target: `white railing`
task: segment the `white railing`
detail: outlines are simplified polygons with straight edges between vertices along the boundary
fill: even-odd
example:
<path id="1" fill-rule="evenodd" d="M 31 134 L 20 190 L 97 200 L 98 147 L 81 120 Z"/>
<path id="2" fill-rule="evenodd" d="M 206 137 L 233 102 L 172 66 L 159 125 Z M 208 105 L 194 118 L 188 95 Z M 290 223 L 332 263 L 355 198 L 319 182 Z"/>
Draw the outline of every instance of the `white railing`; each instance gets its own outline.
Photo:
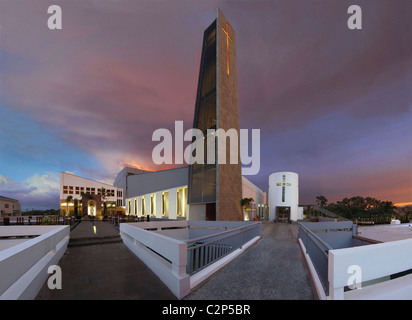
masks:
<path id="1" fill-rule="evenodd" d="M 332 247 L 314 233 L 307 227 L 307 223 L 299 223 L 298 237 L 301 242 L 300 244 L 304 255 L 309 257 L 313 266 L 320 283 L 321 283 L 323 291 L 322 296 L 328 294 L 328 251 L 332 249 Z"/>
<path id="2" fill-rule="evenodd" d="M 403 240 L 376 244 L 358 247 L 333 250 L 329 250 L 329 299 L 335 300 L 352 299 L 412 299 L 412 274 L 406 275 L 397 279 L 391 280 L 391 275 L 412 269 L 412 239 Z M 344 288 L 349 285 L 355 287 L 361 285 L 362 289 L 356 289 L 344 292 Z M 376 283 L 365 287 L 364 285 L 372 281 Z"/>
<path id="3" fill-rule="evenodd" d="M 179 298 L 186 296 L 190 291 L 190 281 L 189 277 L 186 273 L 187 257 L 187 243 L 144 229 L 160 228 L 159 223 L 153 222 L 141 222 L 139 223 L 120 223 L 120 234 L 125 245 L 154 272 L 162 281 L 171 290 L 173 294 Z M 170 222 L 167 222 L 168 227 L 170 227 Z"/>
<path id="4" fill-rule="evenodd" d="M 260 222 L 215 222 L 193 221 L 155 221 L 157 222 L 120 223 L 120 234 L 126 246 L 138 257 L 165 283 L 175 296 L 181 299 L 190 293 L 191 287 L 210 273 L 206 272 L 194 280 L 190 277 L 198 271 L 229 255 L 233 251 L 242 247 L 245 243 L 253 238 L 260 237 L 261 227 Z M 184 241 L 178 240 L 153 231 L 157 231 L 170 228 L 212 228 L 221 230 L 210 235 Z"/>
<path id="5" fill-rule="evenodd" d="M 197 272 L 234 251 L 255 237 L 261 237 L 261 224 L 258 222 L 253 222 L 238 224 L 231 222 L 215 222 L 215 227 L 216 225 L 226 230 L 219 233 L 203 237 L 201 237 L 187 241 L 189 245 L 187 250 L 188 252 L 188 260 L 187 273 L 191 275 Z M 202 224 L 201 225 L 209 226 L 214 224 Z M 231 230 L 227 230 L 227 228 L 232 228 Z M 196 226 L 200 226 L 199 222 Z"/>
<path id="6" fill-rule="evenodd" d="M 1 276 L 0 285 L 0 299 L 4 300 L 27 299 L 34 299 L 49 275 L 46 271 L 50 265 L 56 265 L 66 250 L 69 240 L 70 226 L 4 226 L 0 228 L 0 237 L 27 236 L 36 236 L 36 237 L 10 247 L 0 251 L 0 272 Z"/>

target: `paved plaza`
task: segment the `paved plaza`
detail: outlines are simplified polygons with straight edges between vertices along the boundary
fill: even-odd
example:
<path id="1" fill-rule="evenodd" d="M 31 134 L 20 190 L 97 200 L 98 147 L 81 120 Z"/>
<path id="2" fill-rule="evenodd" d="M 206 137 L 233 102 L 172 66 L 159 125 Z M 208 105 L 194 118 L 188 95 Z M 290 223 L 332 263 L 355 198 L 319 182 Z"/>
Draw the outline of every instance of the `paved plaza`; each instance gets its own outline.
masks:
<path id="1" fill-rule="evenodd" d="M 359 236 L 374 240 L 380 242 L 386 242 L 402 240 L 408 239 L 412 238 L 412 223 L 403 223 L 405 224 L 393 225 L 386 224 L 380 225 L 368 226 L 364 226 L 358 227 L 358 234 Z"/>
<path id="2" fill-rule="evenodd" d="M 115 237 L 119 237 L 119 231 L 112 225 L 106 222 L 98 222 L 82 221 L 71 233 L 71 243 L 59 264 L 62 270 L 62 289 L 50 290 L 45 282 L 36 299 L 41 300 L 51 299 L 58 300 L 127 300 L 131 299 L 144 300 L 168 300 L 176 298 L 162 281 L 120 241 L 116 241 Z M 101 244 L 97 244 L 100 239 Z"/>
<path id="3" fill-rule="evenodd" d="M 175 300 L 176 298 L 157 276 L 122 243 L 118 229 L 107 222 L 99 222 L 83 221 L 72 230 L 69 247 L 59 263 L 62 270 L 62 289 L 51 290 L 44 284 L 36 299 L 41 300 L 130 300 L 136 299 L 159 300 Z M 262 222 L 262 239 L 195 289 L 184 299 L 191 300 L 218 300 L 222 299 L 235 300 L 259 300 L 314 299 L 308 275 L 300 249 L 297 242 L 297 224 Z"/>
<path id="4" fill-rule="evenodd" d="M 213 276 L 208 279 L 184 299 L 191 300 L 223 300 L 227 299 L 232 300 L 310 300 L 315 299 L 306 266 L 297 241 L 298 224 L 279 223 L 275 224 L 271 221 L 262 223 L 262 239 Z"/>

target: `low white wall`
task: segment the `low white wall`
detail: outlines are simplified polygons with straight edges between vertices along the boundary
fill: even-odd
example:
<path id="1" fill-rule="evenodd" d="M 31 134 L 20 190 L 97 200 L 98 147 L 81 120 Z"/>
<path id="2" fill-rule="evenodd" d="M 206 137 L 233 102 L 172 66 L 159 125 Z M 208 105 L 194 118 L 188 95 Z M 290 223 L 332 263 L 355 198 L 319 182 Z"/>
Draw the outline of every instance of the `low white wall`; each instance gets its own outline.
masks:
<path id="1" fill-rule="evenodd" d="M 186 274 L 187 256 L 187 243 L 173 239 L 150 231 L 144 230 L 144 228 L 164 227 L 171 226 L 177 222 L 171 221 L 167 221 L 161 223 L 157 222 L 135 223 L 124 223 L 120 224 L 120 234 L 125 245 L 153 271 L 180 300 L 182 298 L 190 293 L 190 277 Z M 158 255 L 162 255 L 164 259 Z M 186 221 L 181 222 L 186 224 Z M 153 250 L 159 254 L 154 253 Z"/>
<path id="2" fill-rule="evenodd" d="M 69 226 L 11 226 L 9 227 L 0 227 L 0 236 L 9 236 L 38 235 L 37 237 L 11 247 L 0 252 L 0 272 L 1 276 L 0 285 L 0 299 L 5 300 L 28 299 L 34 299 L 48 277 L 47 269 L 51 265 L 56 265 L 66 251 L 69 240 L 70 230 Z"/>
<path id="3" fill-rule="evenodd" d="M 247 248 L 256 242 L 260 238 L 260 234 L 244 244 L 237 250 L 207 267 L 196 275 L 189 276 L 186 269 L 188 261 L 187 243 L 163 235 L 156 232 L 145 230 L 146 229 L 155 229 L 159 230 L 172 227 L 179 228 L 188 228 L 192 227 L 209 228 L 219 228 L 224 232 L 226 228 L 235 228 L 260 225 L 260 223 L 253 222 L 227 221 L 211 222 L 213 221 L 192 221 L 183 220 L 179 221 L 161 221 L 130 223 L 124 223 L 120 224 L 120 234 L 125 245 L 138 257 L 162 280 L 175 296 L 181 299 L 189 294 L 191 289 L 219 269 L 225 264 L 233 259 Z"/>
<path id="4" fill-rule="evenodd" d="M 384 279 L 393 274 L 412 269 L 412 239 L 403 240 L 370 245 L 329 251 L 329 269 L 328 273 L 329 287 L 329 299 L 335 300 L 352 299 L 412 299 L 412 277 L 411 275 L 396 279 L 382 282 L 359 289 L 344 292 L 344 287 L 352 283 L 356 272 L 359 278 L 362 283 L 378 279 Z"/>
<path id="5" fill-rule="evenodd" d="M 327 298 L 320 279 L 318 275 L 315 267 L 310 257 L 306 252 L 307 252 L 303 242 L 299 237 L 298 242 L 300 246 L 302 254 L 303 255 L 307 265 L 308 270 L 311 276 L 313 285 L 315 290 L 316 290 L 316 294 L 319 300 L 326 300 Z"/>

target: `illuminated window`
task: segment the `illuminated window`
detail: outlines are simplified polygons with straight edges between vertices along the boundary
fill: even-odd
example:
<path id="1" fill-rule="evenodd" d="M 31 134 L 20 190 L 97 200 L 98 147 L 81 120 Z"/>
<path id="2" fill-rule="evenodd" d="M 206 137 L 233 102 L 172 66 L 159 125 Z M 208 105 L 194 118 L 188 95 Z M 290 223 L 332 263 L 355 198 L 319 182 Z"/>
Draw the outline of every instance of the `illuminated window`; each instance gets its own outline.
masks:
<path id="1" fill-rule="evenodd" d="M 186 217 L 187 207 L 187 187 L 183 187 L 185 188 L 181 188 L 177 189 L 177 216 L 182 217 Z"/>
<path id="2" fill-rule="evenodd" d="M 155 215 L 155 194 L 151 194 L 150 199 L 150 213 L 151 215 Z"/>
<path id="3" fill-rule="evenodd" d="M 145 201 L 145 197 L 144 195 L 141 199 L 141 209 L 142 207 L 141 215 L 144 216 L 146 215 L 146 210 Z"/>
<path id="4" fill-rule="evenodd" d="M 162 216 L 168 216 L 169 214 L 169 192 L 167 191 L 163 192 L 162 193 Z"/>
<path id="5" fill-rule="evenodd" d="M 137 198 L 135 198 L 134 203 L 134 215 L 137 215 Z"/>

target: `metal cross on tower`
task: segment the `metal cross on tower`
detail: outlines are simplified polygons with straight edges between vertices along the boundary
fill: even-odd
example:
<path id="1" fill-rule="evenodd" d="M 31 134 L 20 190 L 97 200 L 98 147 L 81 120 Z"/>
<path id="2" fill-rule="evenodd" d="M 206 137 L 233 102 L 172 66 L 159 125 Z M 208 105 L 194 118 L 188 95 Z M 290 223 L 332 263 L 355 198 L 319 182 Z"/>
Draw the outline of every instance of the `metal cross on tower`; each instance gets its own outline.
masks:
<path id="1" fill-rule="evenodd" d="M 286 186 L 291 186 L 291 184 L 290 183 L 286 183 L 286 176 L 284 175 L 282 175 L 282 182 L 277 183 L 277 186 L 282 186 L 282 202 L 285 202 L 285 192 Z"/>
<path id="2" fill-rule="evenodd" d="M 222 29 L 226 35 L 227 41 L 227 71 L 228 77 L 230 72 L 229 65 L 229 40 L 233 42 L 232 38 L 230 37 L 228 27 L 228 23 L 226 23 L 226 31 L 222 26 Z"/>

